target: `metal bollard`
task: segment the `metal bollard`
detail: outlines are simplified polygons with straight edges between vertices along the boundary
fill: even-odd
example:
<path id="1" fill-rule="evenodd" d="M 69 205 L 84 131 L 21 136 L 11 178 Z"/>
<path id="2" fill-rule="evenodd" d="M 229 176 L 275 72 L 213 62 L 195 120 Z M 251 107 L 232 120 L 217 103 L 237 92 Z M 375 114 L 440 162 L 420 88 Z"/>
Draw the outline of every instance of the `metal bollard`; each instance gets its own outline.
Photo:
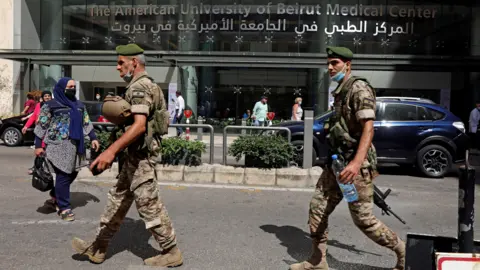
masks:
<path id="1" fill-rule="evenodd" d="M 475 169 L 468 164 L 468 149 L 467 152 L 465 165 L 461 165 L 460 169 L 458 203 L 458 237 L 459 253 L 473 253 L 474 251 L 474 212 L 475 190 Z"/>
<path id="2" fill-rule="evenodd" d="M 313 145 L 313 126 L 314 114 L 313 110 L 305 110 L 304 113 L 305 113 L 304 122 L 304 134 L 303 161 L 303 167 L 304 169 L 308 169 L 312 167 L 313 163 L 312 157 Z"/>
<path id="3" fill-rule="evenodd" d="M 203 137 L 203 128 L 197 128 L 197 139 L 198 141 L 202 141 Z M 204 124 L 204 119 L 201 117 L 199 117 L 197 121 L 199 125 L 200 124 Z"/>
<path id="4" fill-rule="evenodd" d="M 241 122 L 241 126 L 246 126 L 247 124 L 247 123 L 246 119 L 242 119 Z M 246 135 L 246 130 L 244 129 L 241 130 L 241 135 Z"/>

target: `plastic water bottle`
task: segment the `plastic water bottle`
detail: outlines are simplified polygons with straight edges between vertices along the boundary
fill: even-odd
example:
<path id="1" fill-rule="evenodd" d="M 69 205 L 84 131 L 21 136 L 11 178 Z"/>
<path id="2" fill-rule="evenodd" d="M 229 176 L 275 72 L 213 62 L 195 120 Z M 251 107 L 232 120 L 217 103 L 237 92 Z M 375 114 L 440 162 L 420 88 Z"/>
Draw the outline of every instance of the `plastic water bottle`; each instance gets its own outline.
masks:
<path id="1" fill-rule="evenodd" d="M 345 167 L 344 163 L 339 159 L 337 155 L 332 155 L 333 162 L 332 163 L 332 169 L 336 177 L 337 182 L 343 194 L 345 200 L 350 203 L 358 200 L 358 194 L 354 184 L 343 184 L 339 182 L 340 174 L 343 170 Z"/>

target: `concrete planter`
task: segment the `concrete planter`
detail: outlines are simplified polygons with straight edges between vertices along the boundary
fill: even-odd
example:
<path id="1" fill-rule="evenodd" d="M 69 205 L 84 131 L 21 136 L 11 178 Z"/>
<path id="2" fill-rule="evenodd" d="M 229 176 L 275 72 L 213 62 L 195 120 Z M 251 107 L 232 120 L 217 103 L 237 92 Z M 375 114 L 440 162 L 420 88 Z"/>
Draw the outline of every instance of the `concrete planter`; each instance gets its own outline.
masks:
<path id="1" fill-rule="evenodd" d="M 276 183 L 276 170 L 274 169 L 266 169 L 250 168 L 246 168 L 245 171 L 245 183 L 248 185 L 255 185 L 270 186 L 274 186 Z"/>
<path id="2" fill-rule="evenodd" d="M 212 183 L 214 179 L 214 167 L 216 166 L 209 164 L 203 164 L 199 166 L 191 166 L 193 167 L 188 166 L 184 167 L 184 181 L 186 182 L 197 183 Z"/>
<path id="3" fill-rule="evenodd" d="M 314 167 L 310 169 L 292 168 L 271 169 L 249 168 L 206 164 L 198 166 L 170 165 L 163 165 L 157 164 L 156 169 L 159 182 L 175 182 L 202 183 L 210 183 L 240 185 L 269 186 L 275 186 L 289 188 L 315 188 L 319 178 L 323 171 L 321 167 Z M 79 173 L 78 179 L 82 179 L 115 181 L 118 174 L 118 166 L 115 162 L 110 169 L 95 177 L 91 173 L 87 167 L 83 168 Z"/>
<path id="4" fill-rule="evenodd" d="M 245 168 L 239 167 L 227 166 L 219 165 L 215 165 L 215 174 L 214 181 L 215 183 L 226 184 L 244 184 L 245 178 Z"/>
<path id="5" fill-rule="evenodd" d="M 90 179 L 95 180 L 102 179 L 109 180 L 107 179 L 115 180 L 119 172 L 118 171 L 118 163 L 113 163 L 110 169 L 106 170 L 99 175 L 95 176 L 93 176 L 89 168 L 90 167 L 84 167 L 80 170 L 78 174 L 77 179 Z"/>
<path id="6" fill-rule="evenodd" d="M 302 188 L 307 186 L 307 183 L 309 179 L 309 174 L 308 170 L 303 169 L 294 167 L 290 168 L 285 168 L 277 169 L 276 172 L 276 185 L 281 187 L 298 188 Z"/>
<path id="7" fill-rule="evenodd" d="M 179 182 L 184 180 L 184 170 L 185 166 L 183 165 L 157 165 L 156 168 L 157 176 L 160 182 L 161 181 L 166 181 Z"/>
<path id="8" fill-rule="evenodd" d="M 322 174 L 323 170 L 321 167 L 313 167 L 308 170 L 309 172 L 307 183 L 307 187 L 316 187 L 316 186 L 321 174 Z"/>

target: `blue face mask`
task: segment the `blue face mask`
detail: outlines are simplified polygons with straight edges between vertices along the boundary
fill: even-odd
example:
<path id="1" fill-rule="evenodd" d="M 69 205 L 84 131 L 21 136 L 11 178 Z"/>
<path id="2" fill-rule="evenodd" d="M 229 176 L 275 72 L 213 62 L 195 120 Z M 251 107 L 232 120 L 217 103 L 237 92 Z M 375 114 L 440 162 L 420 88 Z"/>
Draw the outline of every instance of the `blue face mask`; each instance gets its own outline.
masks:
<path id="1" fill-rule="evenodd" d="M 347 66 L 345 65 L 343 69 L 332 77 L 331 78 L 333 81 L 338 82 L 344 79 L 345 75 L 345 71 Z"/>
<path id="2" fill-rule="evenodd" d="M 345 73 L 343 72 L 339 72 L 332 77 L 331 78 L 333 81 L 338 82 L 342 80 L 343 80 L 344 76 L 345 78 Z"/>

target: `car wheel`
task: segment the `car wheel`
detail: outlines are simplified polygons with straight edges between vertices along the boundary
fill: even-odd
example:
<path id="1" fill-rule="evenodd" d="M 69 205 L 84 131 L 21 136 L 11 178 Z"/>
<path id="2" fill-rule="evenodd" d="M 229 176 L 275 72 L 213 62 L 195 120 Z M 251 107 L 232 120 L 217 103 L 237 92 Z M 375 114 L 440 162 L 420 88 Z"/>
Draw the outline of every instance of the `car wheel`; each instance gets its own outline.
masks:
<path id="1" fill-rule="evenodd" d="M 14 127 L 8 127 L 4 132 L 2 136 L 4 143 L 8 146 L 16 146 L 20 145 L 23 139 L 23 137 L 21 131 Z"/>
<path id="2" fill-rule="evenodd" d="M 297 141 L 292 141 L 291 144 L 293 145 L 294 151 L 294 158 L 293 163 L 294 161 L 295 165 L 299 167 L 303 167 L 303 156 L 304 142 L 301 140 L 295 140 Z M 315 164 L 317 158 L 317 154 L 315 148 L 312 148 L 312 165 L 316 165 Z"/>
<path id="3" fill-rule="evenodd" d="M 417 154 L 417 165 L 422 173 L 429 177 L 443 177 L 450 169 L 452 165 L 452 157 L 449 151 L 445 148 L 439 145 L 429 145 L 422 148 Z"/>

